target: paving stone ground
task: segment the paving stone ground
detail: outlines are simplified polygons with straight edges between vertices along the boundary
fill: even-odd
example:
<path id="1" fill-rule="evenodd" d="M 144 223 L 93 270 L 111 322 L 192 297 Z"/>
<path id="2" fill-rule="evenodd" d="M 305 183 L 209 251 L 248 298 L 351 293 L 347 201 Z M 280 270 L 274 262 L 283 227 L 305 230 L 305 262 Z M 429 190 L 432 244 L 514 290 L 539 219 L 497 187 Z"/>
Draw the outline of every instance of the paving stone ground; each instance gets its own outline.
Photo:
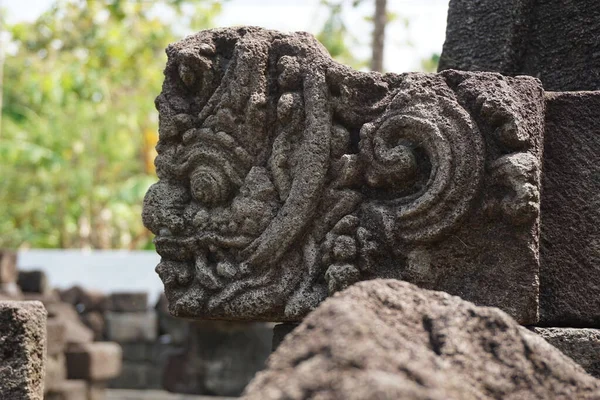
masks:
<path id="1" fill-rule="evenodd" d="M 164 391 L 150 390 L 143 390 L 141 391 L 135 390 L 110 389 L 106 391 L 106 400 L 233 400 L 237 398 L 226 397 L 204 396 L 189 395 L 169 393 Z"/>

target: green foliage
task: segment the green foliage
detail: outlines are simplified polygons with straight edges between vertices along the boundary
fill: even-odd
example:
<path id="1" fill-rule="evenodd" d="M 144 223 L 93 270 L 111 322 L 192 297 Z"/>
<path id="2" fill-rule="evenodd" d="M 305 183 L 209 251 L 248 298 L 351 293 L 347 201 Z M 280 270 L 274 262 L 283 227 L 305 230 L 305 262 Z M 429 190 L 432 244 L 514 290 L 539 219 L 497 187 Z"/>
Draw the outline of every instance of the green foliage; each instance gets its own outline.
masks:
<path id="1" fill-rule="evenodd" d="M 40 247 L 147 248 L 152 238 L 141 224 L 141 202 L 148 185 L 155 180 L 153 165 L 157 120 L 153 100 L 159 92 L 166 58 L 163 49 L 177 38 L 172 28 L 157 16 L 167 9 L 190 29 L 208 28 L 221 8 L 216 1 L 187 2 L 182 0 L 151 2 L 139 0 L 72 0 L 57 2 L 34 22 L 16 24 L 7 28 L 17 49 L 16 54 L 7 55 L 4 67 L 4 97 L 0 136 L 0 247 Z"/>
<path id="2" fill-rule="evenodd" d="M 350 33 L 342 17 L 343 5 L 343 1 L 337 2 L 322 0 L 321 3 L 327 9 L 329 14 L 321 30 L 316 34 L 316 38 L 320 41 L 329 52 L 332 57 L 341 63 L 351 66 L 357 69 L 364 67 L 369 64 L 367 60 L 360 60 L 353 55 L 351 48 L 356 43 L 356 39 Z M 357 6 L 361 1 L 355 1 L 352 6 Z"/>
<path id="3" fill-rule="evenodd" d="M 423 72 L 436 72 L 437 70 L 440 58 L 440 54 L 434 53 L 428 58 L 422 59 L 421 62 L 421 68 Z"/>

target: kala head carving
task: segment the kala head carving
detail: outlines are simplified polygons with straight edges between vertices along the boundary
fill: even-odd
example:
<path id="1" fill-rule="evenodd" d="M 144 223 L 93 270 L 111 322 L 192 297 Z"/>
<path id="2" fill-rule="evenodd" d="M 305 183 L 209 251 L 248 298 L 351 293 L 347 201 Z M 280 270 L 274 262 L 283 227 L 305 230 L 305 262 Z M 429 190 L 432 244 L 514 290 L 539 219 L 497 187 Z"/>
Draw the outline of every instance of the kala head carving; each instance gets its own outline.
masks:
<path id="1" fill-rule="evenodd" d="M 426 287 L 448 291 L 478 303 L 502 307 L 523 323 L 537 320 L 537 241 L 539 202 L 539 163 L 543 113 L 543 93 L 535 78 L 508 78 L 488 73 L 397 74 L 361 73 L 334 62 L 316 40 L 306 33 L 286 34 L 254 28 L 205 30 L 168 47 L 163 91 L 155 101 L 160 117 L 156 164 L 159 181 L 149 189 L 144 202 L 143 222 L 156 236 L 156 248 L 162 259 L 156 270 L 163 281 L 173 314 L 184 317 L 285 321 L 299 320 L 330 294 L 359 280 L 381 277 L 405 279 Z"/>

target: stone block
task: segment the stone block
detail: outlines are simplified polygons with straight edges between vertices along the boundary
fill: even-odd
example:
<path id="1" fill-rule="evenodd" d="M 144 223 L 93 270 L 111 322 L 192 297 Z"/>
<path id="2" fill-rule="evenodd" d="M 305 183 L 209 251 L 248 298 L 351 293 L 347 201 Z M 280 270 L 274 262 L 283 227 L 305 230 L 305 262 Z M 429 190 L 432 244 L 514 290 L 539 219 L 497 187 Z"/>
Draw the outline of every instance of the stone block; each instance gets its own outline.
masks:
<path id="1" fill-rule="evenodd" d="M 30 302 L 0 301 L 0 399 L 21 400 L 42 400 L 43 396 L 45 369 L 46 339 L 46 311 L 40 302 Z"/>
<path id="2" fill-rule="evenodd" d="M 67 379 L 67 372 L 66 361 L 64 353 L 61 353 L 53 355 L 47 355 L 46 362 L 46 372 L 44 382 L 44 392 L 46 393 L 54 391 L 60 391 L 62 383 Z"/>
<path id="3" fill-rule="evenodd" d="M 47 293 L 51 290 L 49 282 L 47 276 L 45 272 L 41 270 L 29 270 L 27 271 L 19 271 L 18 276 L 18 284 L 23 292 L 36 293 L 43 294 Z"/>
<path id="4" fill-rule="evenodd" d="M 148 305 L 148 294 L 145 292 L 125 292 L 121 293 L 112 293 L 107 300 L 107 310 L 115 312 L 143 312 L 147 311 Z"/>
<path id="5" fill-rule="evenodd" d="M 63 302 L 53 303 L 46 304 L 46 308 L 50 317 L 57 318 L 65 324 L 65 339 L 66 343 L 85 343 L 92 342 L 94 338 L 94 333 L 80 321 L 79 315 L 73 305 Z"/>
<path id="6" fill-rule="evenodd" d="M 17 254 L 15 251 L 7 250 L 0 250 L 0 284 L 13 284 L 17 282 L 18 273 L 17 268 Z"/>
<path id="7" fill-rule="evenodd" d="M 158 333 L 162 341 L 176 345 L 180 345 L 184 344 L 189 336 L 190 330 L 190 321 L 174 317 L 168 312 L 168 301 L 163 292 L 155 305 L 158 321 Z"/>
<path id="8" fill-rule="evenodd" d="M 67 342 L 66 324 L 63 320 L 53 317 L 55 318 L 48 318 L 47 323 L 47 354 L 50 356 L 54 356 L 60 353 L 63 353 Z"/>
<path id="9" fill-rule="evenodd" d="M 62 301 L 81 307 L 81 311 L 84 313 L 93 312 L 103 312 L 106 307 L 106 295 L 99 291 L 89 289 L 85 289 L 77 285 L 60 292 L 60 294 Z"/>
<path id="10" fill-rule="evenodd" d="M 106 328 L 106 333 L 107 339 L 121 343 L 144 341 L 149 342 L 155 341 L 157 337 L 157 320 L 155 311 L 147 311 L 145 312 L 108 312 L 105 314 Z"/>
<path id="11" fill-rule="evenodd" d="M 527 0 L 450 0 L 446 37 L 439 65 L 440 70 L 449 69 L 498 72 L 508 75 L 531 75 L 539 78 L 547 90 L 567 91 L 600 89 L 600 43 L 597 39 L 600 35 L 600 3 L 595 0 L 583 0 L 566 2 L 561 0 L 549 0 L 538 2 Z"/>
<path id="12" fill-rule="evenodd" d="M 447 293 L 425 290 L 409 283 L 393 280 L 374 279 L 356 284 L 322 304 L 291 332 L 269 359 L 267 368 L 257 374 L 244 392 L 244 400 L 365 399 L 441 399 L 489 400 L 512 399 L 545 400 L 598 399 L 600 395 L 600 380 L 591 377 L 577 364 L 538 336 L 518 324 L 504 312 L 494 307 L 479 307 Z"/>
<path id="13" fill-rule="evenodd" d="M 587 371 L 591 375 L 600 379 L 600 330 L 596 329 L 582 328 L 548 328 L 534 327 L 532 330 L 573 360 Z"/>
<path id="14" fill-rule="evenodd" d="M 59 386 L 59 387 L 50 392 L 47 393 L 44 400 L 88 400 L 88 385 L 85 381 L 81 380 L 64 380 Z"/>
<path id="15" fill-rule="evenodd" d="M 160 120 L 156 164 L 159 180 L 146 193 L 142 221 L 156 236 L 156 249 L 162 258 L 156 269 L 164 284 L 170 311 L 177 317 L 292 322 L 300 320 L 326 297 L 358 281 L 381 277 L 410 281 L 427 288 L 446 291 L 481 305 L 500 307 L 522 323 L 533 323 L 538 320 L 539 220 L 540 177 L 545 96 L 538 80 L 527 77 L 506 78 L 497 74 L 449 71 L 439 74 L 386 74 L 357 72 L 332 60 L 309 34 L 286 34 L 255 28 L 244 27 L 204 31 L 169 46 L 163 91 L 156 102 Z"/>
<path id="16" fill-rule="evenodd" d="M 263 323 L 237 323 L 218 321 L 203 321 L 193 324 L 188 345 L 182 352 L 174 351 L 166 355 L 163 381 L 166 390 L 175 392 L 199 394 L 210 394 L 218 396 L 239 396 L 245 387 L 255 374 L 263 368 L 266 360 L 271 353 L 272 339 L 272 325 Z"/>
<path id="17" fill-rule="evenodd" d="M 88 386 L 88 395 L 87 400 L 105 400 L 106 398 L 106 383 L 102 382 L 103 383 L 89 383 Z"/>
<path id="18" fill-rule="evenodd" d="M 152 364 L 143 362 L 123 362 L 122 369 L 120 374 L 109 382 L 109 387 L 123 389 L 149 389 L 149 373 L 150 369 L 155 368 Z"/>
<path id="19" fill-rule="evenodd" d="M 87 327 L 93 332 L 95 341 L 100 341 L 104 340 L 105 336 L 106 324 L 105 319 L 103 313 L 96 311 L 93 311 L 82 314 L 80 318 L 82 323 Z"/>
<path id="20" fill-rule="evenodd" d="M 148 362 L 152 360 L 153 353 L 154 343 L 141 341 L 137 342 L 122 343 L 121 345 L 123 353 L 123 360 L 131 362 Z"/>
<path id="21" fill-rule="evenodd" d="M 540 302 L 541 324 L 550 326 L 600 327 L 600 123 L 600 92 L 582 92 L 578 93 L 547 93 L 546 125 L 542 184 L 543 194 L 541 205 L 540 283 Z"/>
<path id="22" fill-rule="evenodd" d="M 68 379 L 82 379 L 95 382 L 108 380 L 118 376 L 121 371 L 122 359 L 122 352 L 120 347 L 117 343 L 109 342 L 93 342 L 68 346 L 66 353 L 67 369 Z"/>

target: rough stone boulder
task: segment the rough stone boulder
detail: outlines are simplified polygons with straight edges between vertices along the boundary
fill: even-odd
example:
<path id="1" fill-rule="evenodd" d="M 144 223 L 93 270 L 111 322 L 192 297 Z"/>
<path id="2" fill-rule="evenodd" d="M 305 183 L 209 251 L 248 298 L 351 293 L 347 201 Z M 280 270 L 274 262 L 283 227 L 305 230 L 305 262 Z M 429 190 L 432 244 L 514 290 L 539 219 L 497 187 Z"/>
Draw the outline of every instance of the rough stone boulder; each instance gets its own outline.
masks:
<path id="1" fill-rule="evenodd" d="M 245 399 L 349 399 L 600 399 L 600 381 L 586 374 L 583 369 L 546 342 L 517 324 L 513 319 L 497 308 L 480 307 L 449 294 L 421 289 L 409 283 L 393 280 L 372 280 L 358 283 L 324 302 L 287 336 L 269 360 L 267 369 L 257 375 L 246 390 Z"/>

